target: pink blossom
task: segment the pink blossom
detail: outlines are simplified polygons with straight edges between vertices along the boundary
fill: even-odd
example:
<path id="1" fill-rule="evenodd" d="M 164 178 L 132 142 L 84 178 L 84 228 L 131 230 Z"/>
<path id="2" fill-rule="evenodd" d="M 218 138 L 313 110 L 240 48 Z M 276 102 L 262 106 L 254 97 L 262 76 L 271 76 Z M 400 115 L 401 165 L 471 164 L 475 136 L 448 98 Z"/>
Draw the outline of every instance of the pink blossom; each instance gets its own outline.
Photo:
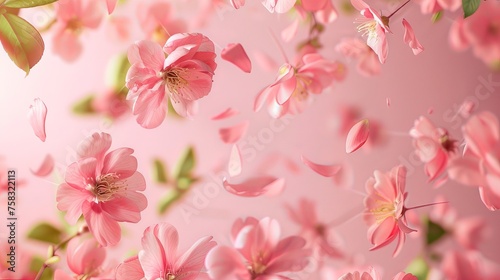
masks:
<path id="1" fill-rule="evenodd" d="M 416 230 L 408 227 L 405 216 L 404 215 L 407 209 L 404 204 L 407 194 L 405 191 L 406 169 L 404 166 L 396 166 L 388 173 L 383 173 L 377 170 L 374 173 L 374 177 L 369 178 L 366 184 L 366 190 L 368 194 L 364 201 L 365 207 L 365 220 L 370 227 L 368 231 L 368 239 L 374 245 L 370 250 L 378 249 L 387 245 L 393 241 L 398 236 L 398 243 L 393 255 L 396 256 L 401 250 L 407 234 Z"/>
<path id="2" fill-rule="evenodd" d="M 313 250 L 315 256 L 326 256 L 334 258 L 342 258 L 344 255 L 338 247 L 339 239 L 336 234 L 329 225 L 319 221 L 316 211 L 314 202 L 307 199 L 301 199 L 297 208 L 295 209 L 288 205 L 287 206 L 288 216 L 296 223 L 301 226 L 301 236 L 304 237 L 308 244 Z"/>
<path id="3" fill-rule="evenodd" d="M 417 120 L 415 121 L 414 126 L 410 131 L 410 135 L 414 138 L 413 145 L 416 149 L 416 153 L 422 162 L 426 163 L 425 170 L 430 182 L 445 173 L 449 159 L 453 156 L 457 149 L 456 145 L 456 141 L 451 138 L 446 130 L 442 128 L 437 128 L 427 117 L 422 116 Z"/>
<path id="4" fill-rule="evenodd" d="M 344 56 L 358 60 L 357 67 L 358 72 L 365 76 L 373 76 L 379 74 L 381 71 L 381 64 L 376 53 L 364 42 L 356 38 L 345 38 L 335 47 L 336 51 L 341 52 Z"/>
<path id="5" fill-rule="evenodd" d="M 57 192 L 57 206 L 59 210 L 66 211 L 66 219 L 74 225 L 82 214 L 91 232 L 97 241 L 103 246 L 117 244 L 121 237 L 121 230 L 118 222 L 126 222 L 137 223 L 141 220 L 140 212 L 146 208 L 147 204 L 146 197 L 137 191 L 143 191 L 146 185 L 143 175 L 137 171 L 137 159 L 132 155 L 133 150 L 129 148 L 119 148 L 107 153 L 111 145 L 111 135 L 104 133 L 95 133 L 79 144 L 77 151 L 77 161 L 68 166 L 65 177 L 65 182 L 60 185 Z"/>
<path id="6" fill-rule="evenodd" d="M 463 184 L 473 186 L 479 187 L 480 196 L 483 202 L 489 210 L 494 211 L 500 209 L 500 128 L 498 118 L 491 112 L 485 111 L 472 116 L 462 128 L 463 133 L 466 145 L 466 151 L 463 158 L 457 158 L 451 162 L 448 171 L 450 178 Z"/>
<path id="7" fill-rule="evenodd" d="M 388 25 L 389 23 L 389 17 L 381 16 L 379 12 L 373 9 L 367 4 L 361 0 L 351 0 L 351 4 L 357 9 L 364 18 L 365 19 L 360 19 L 361 24 L 358 27 L 358 31 L 362 33 L 367 36 L 367 45 L 373 49 L 373 50 L 378 56 L 380 63 L 384 64 L 387 58 L 388 52 L 388 45 L 385 33 L 391 32 Z"/>
<path id="8" fill-rule="evenodd" d="M 163 122 L 168 108 L 166 100 L 170 99 L 176 112 L 183 117 L 191 117 L 194 113 L 195 101 L 209 94 L 212 86 L 212 78 L 216 68 L 214 46 L 213 42 L 201 34 L 195 33 L 185 33 L 172 35 L 166 43 L 163 49 L 156 43 L 149 41 L 140 41 L 129 47 L 128 58 L 132 65 L 127 74 L 126 84 L 129 89 L 127 99 L 134 99 L 133 114 L 137 116 L 137 122 L 146 128 L 153 128 L 158 126 Z M 165 52 L 168 56 L 165 60 Z"/>
<path id="9" fill-rule="evenodd" d="M 299 61 L 296 67 L 286 63 L 280 67 L 278 75 L 275 82 L 261 91 L 256 98 L 254 105 L 254 110 L 257 111 L 261 109 L 264 104 L 267 104 L 268 110 L 270 115 L 275 118 L 279 118 L 286 114 L 300 114 L 312 100 L 312 94 L 321 94 L 325 88 L 331 85 L 334 80 L 342 80 L 344 77 L 344 68 L 342 64 L 328 61 L 319 54 L 315 53 L 310 53 L 302 56 Z"/>
<path id="10" fill-rule="evenodd" d="M 175 11 L 173 9 L 172 5 L 167 1 L 161 0 L 159 1 L 140 1 L 137 10 L 137 16 L 141 27 L 147 38 L 156 42 L 162 45 L 168 40 L 171 35 L 188 31 L 186 23 L 182 20 L 174 18 Z"/>
<path id="11" fill-rule="evenodd" d="M 403 17 L 402 23 L 404 27 L 405 32 L 404 35 L 404 42 L 408 44 L 412 50 L 415 56 L 424 50 L 423 46 L 420 44 L 414 33 L 413 29 L 409 23 Z"/>
<path id="12" fill-rule="evenodd" d="M 471 251 L 461 252 L 450 250 L 446 252 L 446 253 L 441 264 L 441 268 L 444 274 L 446 279 L 463 280 L 475 279 L 488 280 L 493 280 L 500 279 L 500 268 L 497 264 L 486 258 L 478 251 Z"/>
<path id="13" fill-rule="evenodd" d="M 109 89 L 100 94 L 95 96 L 92 100 L 92 107 L 95 111 L 113 119 L 117 119 L 125 114 L 130 111 L 130 107 L 124 95 L 119 92 L 118 93 L 113 90 Z"/>
<path id="14" fill-rule="evenodd" d="M 205 261 L 209 276 L 213 279 L 222 280 L 236 279 L 247 280 L 287 279 L 279 273 L 299 271 L 303 269 L 308 263 L 309 250 L 303 248 L 306 243 L 303 238 L 296 236 L 291 236 L 286 238 L 280 239 L 280 227 L 277 221 L 269 218 L 264 218 L 259 221 L 253 218 L 244 220 L 238 220 L 233 224 L 232 235 L 234 244 L 234 248 L 223 246 L 217 246 L 209 252 Z"/>
<path id="15" fill-rule="evenodd" d="M 68 244 L 66 258 L 68 266 L 73 273 L 73 276 L 71 277 L 61 270 L 56 270 L 54 280 L 74 279 L 102 279 L 107 276 L 112 276 L 109 275 L 112 270 L 103 266 L 106 255 L 105 249 L 99 245 L 95 239 L 91 238 L 83 238 L 81 237 L 72 239 Z"/>
<path id="16" fill-rule="evenodd" d="M 308 14 L 312 14 L 317 23 L 320 23 L 325 25 L 330 23 L 336 20 L 338 16 L 338 12 L 333 5 L 332 0 L 305 0 L 295 4 L 295 8 L 299 15 L 301 15 L 302 20 L 306 20 Z"/>
<path id="17" fill-rule="evenodd" d="M 99 1 L 75 0 L 59 0 L 55 5 L 55 11 L 57 20 L 53 27 L 54 31 L 53 42 L 53 51 L 67 61 L 73 61 L 77 59 L 81 53 L 83 48 L 79 38 L 80 34 L 86 29 L 97 29 L 101 22 L 104 15 Z"/>

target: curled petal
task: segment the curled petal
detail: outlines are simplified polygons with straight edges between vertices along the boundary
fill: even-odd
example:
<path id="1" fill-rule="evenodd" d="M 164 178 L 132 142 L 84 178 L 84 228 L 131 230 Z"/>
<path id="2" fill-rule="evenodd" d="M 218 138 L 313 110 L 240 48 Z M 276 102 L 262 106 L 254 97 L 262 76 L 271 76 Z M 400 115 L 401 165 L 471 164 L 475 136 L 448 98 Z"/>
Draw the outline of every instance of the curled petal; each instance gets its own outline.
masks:
<path id="1" fill-rule="evenodd" d="M 32 173 L 37 176 L 42 177 L 49 175 L 53 170 L 55 162 L 54 163 L 54 158 L 49 154 L 48 154 L 40 166 L 36 171 L 31 170 Z"/>
<path id="2" fill-rule="evenodd" d="M 249 197 L 254 197 L 269 193 L 271 194 L 275 194 L 283 189 L 285 182 L 284 178 L 279 178 L 268 176 L 258 177 L 249 179 L 243 182 L 238 184 L 234 184 L 230 183 L 224 177 L 223 182 L 224 188 L 229 192 L 236 195 L 240 196 Z"/>
<path id="3" fill-rule="evenodd" d="M 239 111 L 236 110 L 231 108 L 227 108 L 226 110 L 216 115 L 211 118 L 213 120 L 220 120 L 228 118 L 236 115 L 239 114 Z"/>
<path id="4" fill-rule="evenodd" d="M 412 49 L 415 56 L 424 50 L 423 46 L 420 44 L 415 35 L 413 29 L 410 24 L 405 20 L 407 19 L 403 19 L 402 22 L 403 25 L 405 30 L 404 37 L 404 42 L 407 43 Z"/>
<path id="5" fill-rule="evenodd" d="M 361 147 L 368 139 L 369 133 L 369 121 L 365 119 L 355 124 L 350 130 L 347 136 L 346 143 L 346 153 L 351 153 L 355 151 Z"/>
<path id="6" fill-rule="evenodd" d="M 29 108 L 28 114 L 28 118 L 36 136 L 43 142 L 45 142 L 46 138 L 45 124 L 47 112 L 47 107 L 41 99 L 36 98 L 33 103 Z"/>
<path id="7" fill-rule="evenodd" d="M 242 160 L 240 151 L 239 147 L 235 144 L 232 148 L 228 165 L 228 170 L 229 174 L 231 177 L 238 176 L 242 171 Z"/>
<path id="8" fill-rule="evenodd" d="M 301 159 L 304 164 L 310 168 L 315 172 L 325 177 L 332 177 L 336 175 L 339 171 L 341 169 L 341 165 L 336 164 L 328 165 L 323 165 L 315 163 L 309 160 L 303 156 L 301 156 Z"/>
<path id="9" fill-rule="evenodd" d="M 241 139 L 246 132 L 248 128 L 249 123 L 250 122 L 246 121 L 232 127 L 224 128 L 223 128 L 219 130 L 219 134 L 221 138 L 224 143 L 232 144 L 235 143 Z"/>
<path id="10" fill-rule="evenodd" d="M 237 44 L 229 44 L 222 50 L 221 54 L 221 58 L 235 65 L 243 71 L 247 73 L 250 73 L 252 68 L 251 62 L 248 56 L 243 47 L 240 43 L 235 43 Z"/>

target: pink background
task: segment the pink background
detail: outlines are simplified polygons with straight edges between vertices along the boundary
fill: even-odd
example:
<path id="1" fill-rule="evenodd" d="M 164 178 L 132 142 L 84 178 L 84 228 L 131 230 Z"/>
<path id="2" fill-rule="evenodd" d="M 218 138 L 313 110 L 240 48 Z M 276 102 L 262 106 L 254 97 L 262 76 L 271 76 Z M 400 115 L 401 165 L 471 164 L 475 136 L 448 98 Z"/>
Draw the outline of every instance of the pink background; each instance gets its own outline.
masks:
<path id="1" fill-rule="evenodd" d="M 258 113 L 252 111 L 253 100 L 258 92 L 274 80 L 276 74 L 263 71 L 254 59 L 252 74 L 246 74 L 218 57 L 212 92 L 199 102 L 199 114 L 192 120 L 167 119 L 160 127 L 152 130 L 141 128 L 130 114 L 112 123 L 99 116 L 87 117 L 75 116 L 70 111 L 73 104 L 90 92 L 105 91 L 105 69 L 110 58 L 126 49 L 135 40 L 143 39 L 133 12 L 135 0 L 131 5 L 119 8 L 117 13 L 132 15 L 134 26 L 131 41 L 122 43 L 109 40 L 105 24 L 97 31 L 83 33 L 84 53 L 75 63 L 69 65 L 51 52 L 51 33 L 44 34 L 46 49 L 44 57 L 27 77 L 12 64 L 4 52 L 0 52 L 0 67 L 2 90 L 0 97 L 0 142 L 2 161 L 8 167 L 16 168 L 20 177 L 28 183 L 18 191 L 18 239 L 23 239 L 28 229 L 37 221 L 46 220 L 59 223 L 55 201 L 56 187 L 61 181 L 63 168 L 73 161 L 70 153 L 84 137 L 98 131 L 109 132 L 113 137 L 112 149 L 124 146 L 133 148 L 139 163 L 139 170 L 146 176 L 149 205 L 138 224 L 123 224 L 122 242 L 110 251 L 111 258 L 121 262 L 127 252 L 140 249 L 140 238 L 145 227 L 165 220 L 176 226 L 181 235 L 181 243 L 186 246 L 202 236 L 213 235 L 218 244 L 229 244 L 228 233 L 234 219 L 247 216 L 263 217 L 268 216 L 278 219 L 282 225 L 284 235 L 296 234 L 299 228 L 290 221 L 283 206 L 286 202 L 295 206 L 301 196 L 316 200 L 321 218 L 326 221 L 334 220 L 357 208 L 361 210 L 363 197 L 357 193 L 335 187 L 331 180 L 317 175 L 300 163 L 301 153 L 317 162 L 328 163 L 348 161 L 355 169 L 354 191 L 364 192 L 364 183 L 375 169 L 385 171 L 411 157 L 413 150 L 410 138 L 407 133 L 420 115 L 426 115 L 437 124 L 448 129 L 453 137 L 461 138 L 459 126 L 466 122 L 460 117 L 450 120 L 462 102 L 467 99 L 477 102 L 478 111 L 490 110 L 500 117 L 500 74 L 492 72 L 469 51 L 457 54 L 448 47 L 448 32 L 453 16 L 448 15 L 434 25 L 428 16 L 421 15 L 417 4 L 411 4 L 390 20 L 393 34 L 389 34 L 389 57 L 379 76 L 366 79 L 356 72 L 355 61 L 348 61 L 333 50 L 343 36 L 357 36 L 353 16 L 343 15 L 327 28 L 327 32 L 322 38 L 324 46 L 321 52 L 325 57 L 346 62 L 348 69 L 347 78 L 319 96 L 303 114 L 292 117 L 283 130 L 272 134 L 272 138 L 261 150 L 255 149 L 256 157 L 244 159 L 243 176 L 253 175 L 269 154 L 277 152 L 286 155 L 301 167 L 299 175 L 289 174 L 284 167 L 276 166 L 268 170 L 270 174 L 287 178 L 285 193 L 275 197 L 243 198 L 228 194 L 220 185 L 221 172 L 217 173 L 213 170 L 228 160 L 231 146 L 220 142 L 217 129 L 250 119 L 249 130 L 243 142 L 260 135 L 270 124 L 271 119 L 265 110 Z M 283 61 L 269 34 L 269 30 L 278 35 L 292 20 L 286 15 L 271 14 L 256 1 L 237 11 L 228 9 L 213 15 L 207 26 L 197 30 L 210 38 L 216 43 L 218 55 L 224 45 L 235 42 L 242 43 L 252 58 L 255 51 L 264 51 L 272 55 L 280 65 Z M 484 255 L 500 263 L 498 244 L 492 237 L 500 235 L 500 218 L 498 213 L 488 211 L 480 200 L 477 189 L 450 182 L 436 190 L 427 181 L 420 162 L 408 166 L 407 188 L 410 206 L 432 202 L 437 194 L 444 194 L 461 216 L 480 215 L 487 219 L 492 234 L 480 246 Z M 166 215 L 159 216 L 156 211 L 159 198 L 165 193 L 165 188 L 154 183 L 151 178 L 152 159 L 160 156 L 171 169 L 187 145 L 194 145 L 198 158 L 196 173 L 203 179 L 188 196 Z M 337 227 L 347 252 L 364 256 L 368 263 L 383 266 L 386 277 L 402 270 L 421 248 L 422 239 L 409 237 L 400 257 L 392 258 L 393 245 L 374 252 L 367 251 L 370 245 L 366 237 L 367 227 L 360 216 Z M 385 144 L 372 150 L 363 149 L 349 156 L 344 152 L 345 139 L 339 137 L 334 127 L 336 110 L 342 104 L 352 104 L 361 109 L 362 116 L 381 122 L 387 135 Z M 28 107 L 37 96 L 48 106 L 47 127 L 47 140 L 44 144 L 35 136 L 26 118 Z M 426 51 L 415 57 L 403 41 L 402 16 L 411 23 Z M 204 189 L 210 181 L 219 183 L 217 194 L 188 219 L 183 214 Z M 45 178 L 34 177 L 29 170 L 37 168 L 47 153 L 53 155 L 57 162 L 58 174 Z M 209 119 L 229 106 L 242 112 L 237 118 L 217 122 Z M 29 241 L 23 241 L 22 248 L 44 254 L 45 246 Z M 282 43 L 288 56 L 294 57 L 295 43 Z M 40 18 L 40 9 L 25 14 L 33 23 Z M 489 90 L 481 87 L 481 79 L 497 81 Z M 302 26 L 297 38 L 303 38 L 307 28 Z M 185 7 L 179 14 L 187 15 L 190 11 Z M 391 98 L 391 107 L 386 106 L 386 98 Z M 431 209 L 419 209 L 419 215 Z M 433 108 L 433 114 L 427 115 L 428 108 Z M 394 10 L 390 5 L 384 11 Z"/>

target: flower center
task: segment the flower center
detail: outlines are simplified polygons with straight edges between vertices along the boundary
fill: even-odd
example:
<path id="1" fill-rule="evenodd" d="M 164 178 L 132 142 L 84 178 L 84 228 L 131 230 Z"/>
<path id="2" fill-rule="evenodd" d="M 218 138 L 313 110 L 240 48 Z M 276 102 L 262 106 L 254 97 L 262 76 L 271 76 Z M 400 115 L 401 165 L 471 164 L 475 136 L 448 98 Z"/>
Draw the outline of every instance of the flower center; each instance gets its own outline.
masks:
<path id="1" fill-rule="evenodd" d="M 176 279 L 176 275 L 175 275 L 171 273 L 167 273 L 166 276 L 166 280 L 174 280 Z"/>
<path id="2" fill-rule="evenodd" d="M 316 226 L 315 224 L 315 229 L 316 233 L 320 236 L 324 236 L 326 232 L 326 228 L 324 224 L 317 224 Z"/>
<path id="3" fill-rule="evenodd" d="M 447 152 L 451 152 L 454 153 L 457 149 L 457 141 L 449 138 L 448 134 L 446 133 L 442 135 L 439 140 L 442 146 Z"/>
<path id="4" fill-rule="evenodd" d="M 377 22 L 374 20 L 369 20 L 360 24 L 357 28 L 358 32 L 362 33 L 362 36 L 375 36 L 376 34 L 376 30 Z"/>
<path id="5" fill-rule="evenodd" d="M 75 33 L 80 34 L 83 29 L 83 25 L 81 21 L 77 18 L 76 17 L 71 19 L 67 22 L 67 29 L 72 31 Z"/>
<path id="6" fill-rule="evenodd" d="M 255 279 L 265 271 L 267 267 L 266 266 L 264 263 L 265 255 L 263 252 L 260 252 L 256 258 L 255 257 L 252 263 L 248 268 L 249 271 L 252 276 L 252 279 Z"/>
<path id="7" fill-rule="evenodd" d="M 182 68 L 173 68 L 168 70 L 160 72 L 159 75 L 163 80 L 168 89 L 171 94 L 170 96 L 175 102 L 179 102 L 179 96 L 182 97 L 184 93 L 179 93 L 179 91 L 188 85 L 188 82 L 183 76 L 184 73 L 185 75 L 186 69 Z"/>
<path id="8" fill-rule="evenodd" d="M 309 94 L 307 90 L 309 85 L 311 84 L 311 80 L 305 77 L 299 76 L 301 75 L 296 75 L 297 80 L 296 87 L 292 95 L 298 100 L 300 101 L 304 101 L 308 96 Z"/>
<path id="9" fill-rule="evenodd" d="M 500 22 L 491 22 L 488 26 L 487 30 L 490 35 L 495 36 L 500 35 Z"/>
<path id="10" fill-rule="evenodd" d="M 95 185 L 90 187 L 90 191 L 95 195 L 97 202 L 105 202 L 111 200 L 115 194 L 123 190 L 127 187 L 124 181 L 118 181 L 119 177 L 117 174 L 113 173 L 108 174 L 99 176 Z"/>
<path id="11" fill-rule="evenodd" d="M 392 216 L 396 219 L 400 218 L 396 216 L 400 202 L 397 199 L 393 202 L 381 201 L 377 204 L 377 208 L 374 208 L 369 210 L 373 215 L 377 223 L 381 223 L 387 218 Z"/>

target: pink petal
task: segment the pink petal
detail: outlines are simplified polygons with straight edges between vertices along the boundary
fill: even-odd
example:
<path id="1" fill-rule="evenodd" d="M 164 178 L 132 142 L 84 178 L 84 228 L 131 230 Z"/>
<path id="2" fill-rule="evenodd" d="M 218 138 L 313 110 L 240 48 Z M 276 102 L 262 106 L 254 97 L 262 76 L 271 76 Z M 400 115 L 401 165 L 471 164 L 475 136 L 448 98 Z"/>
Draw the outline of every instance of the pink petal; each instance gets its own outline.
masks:
<path id="1" fill-rule="evenodd" d="M 281 32 L 281 36 L 283 40 L 283 41 L 288 42 L 292 40 L 295 36 L 297 32 L 299 24 L 299 19 L 296 19 L 296 20 Z"/>
<path id="2" fill-rule="evenodd" d="M 139 261 L 138 256 L 134 256 L 126 260 L 117 267 L 115 276 L 117 280 L 139 279 L 143 279 L 144 277 L 144 272 Z"/>
<path id="3" fill-rule="evenodd" d="M 394 276 L 392 280 L 418 280 L 418 278 L 410 273 L 401 272 Z"/>
<path id="4" fill-rule="evenodd" d="M 289 11 L 295 4 L 296 0 L 261 0 L 262 3 L 266 8 L 269 12 L 274 13 L 274 12 L 279 13 L 285 13 Z"/>
<path id="5" fill-rule="evenodd" d="M 386 98 L 386 103 L 387 107 L 390 107 L 391 105 L 391 99 L 390 98 Z"/>
<path id="6" fill-rule="evenodd" d="M 79 144 L 77 148 L 77 153 L 80 158 L 92 157 L 98 159 L 102 158 L 105 152 L 110 148 L 112 141 L 111 135 L 106 133 L 95 133 L 90 136 L 86 138 L 81 142 Z"/>
<path id="7" fill-rule="evenodd" d="M 228 171 L 230 176 L 233 177 L 240 175 L 242 171 L 242 160 L 240 151 L 239 147 L 235 144 L 234 144 L 231 150 L 231 152 L 228 165 Z"/>
<path id="8" fill-rule="evenodd" d="M 228 44 L 221 52 L 221 58 L 235 65 L 243 71 L 247 73 L 250 73 L 252 68 L 251 62 L 248 56 L 243 47 L 240 43 L 231 43 L 233 44 Z"/>
<path id="9" fill-rule="evenodd" d="M 40 177 L 44 177 L 50 174 L 53 170 L 55 163 L 53 158 L 49 153 L 44 159 L 44 160 L 40 166 L 36 171 L 31 170 L 31 172 L 35 175 Z"/>
<path id="10" fill-rule="evenodd" d="M 245 0 L 230 0 L 231 5 L 236 9 L 238 9 L 244 6 L 245 4 Z"/>
<path id="11" fill-rule="evenodd" d="M 189 248 L 177 261 L 175 266 L 185 272 L 189 272 L 193 273 L 196 272 L 200 272 L 204 267 L 206 257 L 209 251 L 218 244 L 214 241 L 213 241 L 211 236 L 207 236 L 200 239 Z"/>
<path id="12" fill-rule="evenodd" d="M 460 115 L 465 118 L 471 117 L 470 116 L 476 108 L 475 107 L 475 103 L 469 100 L 466 100 L 461 106 L 459 110 Z"/>
<path id="13" fill-rule="evenodd" d="M 414 33 L 413 29 L 409 23 L 403 18 L 402 22 L 405 30 L 404 37 L 404 42 L 406 43 L 412 48 L 414 55 L 416 55 L 423 51 L 424 49 L 419 42 L 416 37 Z"/>
<path id="14" fill-rule="evenodd" d="M 157 236 L 157 231 L 158 225 L 148 227 L 145 231 L 141 240 L 143 250 L 139 251 L 138 257 L 145 274 L 145 278 L 149 279 L 153 279 L 162 278 L 167 267 L 167 262 L 169 261 L 166 257 L 166 253 L 160 241 Z"/>
<path id="15" fill-rule="evenodd" d="M 108 15 L 109 14 L 113 13 L 114 10 L 118 1 L 119 0 L 106 0 L 107 7 L 108 11 Z"/>
<path id="16" fill-rule="evenodd" d="M 361 0 L 352 0 L 350 1 L 352 5 L 352 6 L 358 10 L 359 11 L 365 10 L 370 8 L 368 4 Z"/>
<path id="17" fill-rule="evenodd" d="M 86 190 L 82 189 L 78 189 L 71 186 L 63 182 L 59 187 L 56 198 L 57 204 L 57 208 L 61 211 L 67 211 L 65 217 L 69 224 L 74 225 L 82 214 L 82 205 L 87 199 L 90 195 Z"/>
<path id="18" fill-rule="evenodd" d="M 74 278 L 67 274 L 67 273 L 60 269 L 56 269 L 56 270 L 53 277 L 54 277 L 54 280 L 74 280 Z"/>
<path id="19" fill-rule="evenodd" d="M 219 135 L 221 139 L 224 143 L 231 144 L 233 144 L 237 142 L 241 139 L 248 129 L 249 123 L 248 121 L 245 121 L 232 127 L 224 128 L 219 129 Z"/>
<path id="20" fill-rule="evenodd" d="M 29 121 L 36 136 L 44 143 L 46 139 L 45 122 L 46 122 L 47 108 L 43 101 L 39 98 L 35 98 L 33 104 L 29 106 L 28 117 Z"/>
<path id="21" fill-rule="evenodd" d="M 351 153 L 355 151 L 361 147 L 368 139 L 369 133 L 369 121 L 366 119 L 363 120 L 355 124 L 349 131 L 346 141 L 346 153 Z"/>
<path id="22" fill-rule="evenodd" d="M 54 27 L 55 30 L 53 38 L 53 52 L 59 55 L 63 59 L 68 62 L 72 62 L 76 60 L 80 55 L 83 49 L 83 47 L 76 33 L 69 30 L 66 30 L 66 26 L 61 25 L 58 29 L 57 22 Z"/>
<path id="23" fill-rule="evenodd" d="M 447 170 L 448 174 L 451 179 L 456 181 L 465 185 L 477 187 L 480 186 L 484 186 L 487 184 L 486 179 L 484 175 L 480 169 L 480 163 L 478 160 L 471 158 L 457 158 L 449 163 Z"/>
<path id="24" fill-rule="evenodd" d="M 120 240 L 121 236 L 121 229 L 117 221 L 113 220 L 106 212 L 102 210 L 101 205 L 96 203 L 92 202 L 85 201 L 82 208 L 84 217 L 90 231 L 94 237 L 103 247 L 110 246 L 117 244 Z"/>
<path id="25" fill-rule="evenodd" d="M 254 52 L 254 58 L 260 66 L 262 68 L 266 71 L 271 72 L 277 71 L 275 70 L 279 68 L 280 65 L 272 58 L 272 57 L 261 51 L 258 51 Z"/>
<path id="26" fill-rule="evenodd" d="M 229 192 L 236 195 L 240 196 L 249 197 L 254 197 L 259 196 L 265 194 L 269 192 L 274 193 L 275 189 L 280 190 L 283 188 L 284 180 L 279 178 L 268 176 L 258 177 L 248 179 L 243 182 L 238 184 L 230 183 L 224 177 L 223 182 L 224 188 Z"/>
<path id="27" fill-rule="evenodd" d="M 303 8 L 307 11 L 317 11 L 323 9 L 327 4 L 330 0 L 302 0 L 302 4 Z"/>
<path id="28" fill-rule="evenodd" d="M 339 171 L 341 168 L 341 166 L 337 164 L 327 165 L 323 165 L 312 162 L 303 156 L 301 156 L 301 159 L 304 164 L 310 168 L 315 172 L 325 177 L 332 177 L 336 175 Z"/>
<path id="29" fill-rule="evenodd" d="M 284 178 L 280 178 L 267 186 L 268 191 L 264 194 L 267 196 L 276 196 L 282 193 L 284 189 L 286 184 L 285 184 L 286 182 Z"/>
<path id="30" fill-rule="evenodd" d="M 245 265 L 242 261 L 242 257 L 240 255 L 235 249 L 223 246 L 217 246 L 208 253 L 206 257 L 205 264 L 207 268 L 209 276 L 213 279 L 227 280 L 234 279 L 249 279 L 250 277 L 249 273 Z"/>
<path id="31" fill-rule="evenodd" d="M 119 148 L 110 152 L 105 156 L 102 169 L 102 174 L 107 174 L 112 173 L 120 176 L 120 179 L 124 179 L 130 177 L 136 172 L 137 168 L 137 159 L 131 154 L 135 151 L 130 148 Z"/>
<path id="32" fill-rule="evenodd" d="M 236 110 L 231 108 L 227 108 L 226 110 L 211 118 L 213 120 L 220 120 L 228 118 L 236 115 L 239 114 L 239 111 Z"/>
<path id="33" fill-rule="evenodd" d="M 141 217 L 139 208 L 131 201 L 127 198 L 123 197 L 119 197 L 112 200 L 102 204 L 101 208 L 105 212 L 114 220 L 120 222 L 127 222 L 136 223 L 140 221 Z M 144 198 L 143 200 L 146 200 L 145 196 L 141 194 Z"/>

